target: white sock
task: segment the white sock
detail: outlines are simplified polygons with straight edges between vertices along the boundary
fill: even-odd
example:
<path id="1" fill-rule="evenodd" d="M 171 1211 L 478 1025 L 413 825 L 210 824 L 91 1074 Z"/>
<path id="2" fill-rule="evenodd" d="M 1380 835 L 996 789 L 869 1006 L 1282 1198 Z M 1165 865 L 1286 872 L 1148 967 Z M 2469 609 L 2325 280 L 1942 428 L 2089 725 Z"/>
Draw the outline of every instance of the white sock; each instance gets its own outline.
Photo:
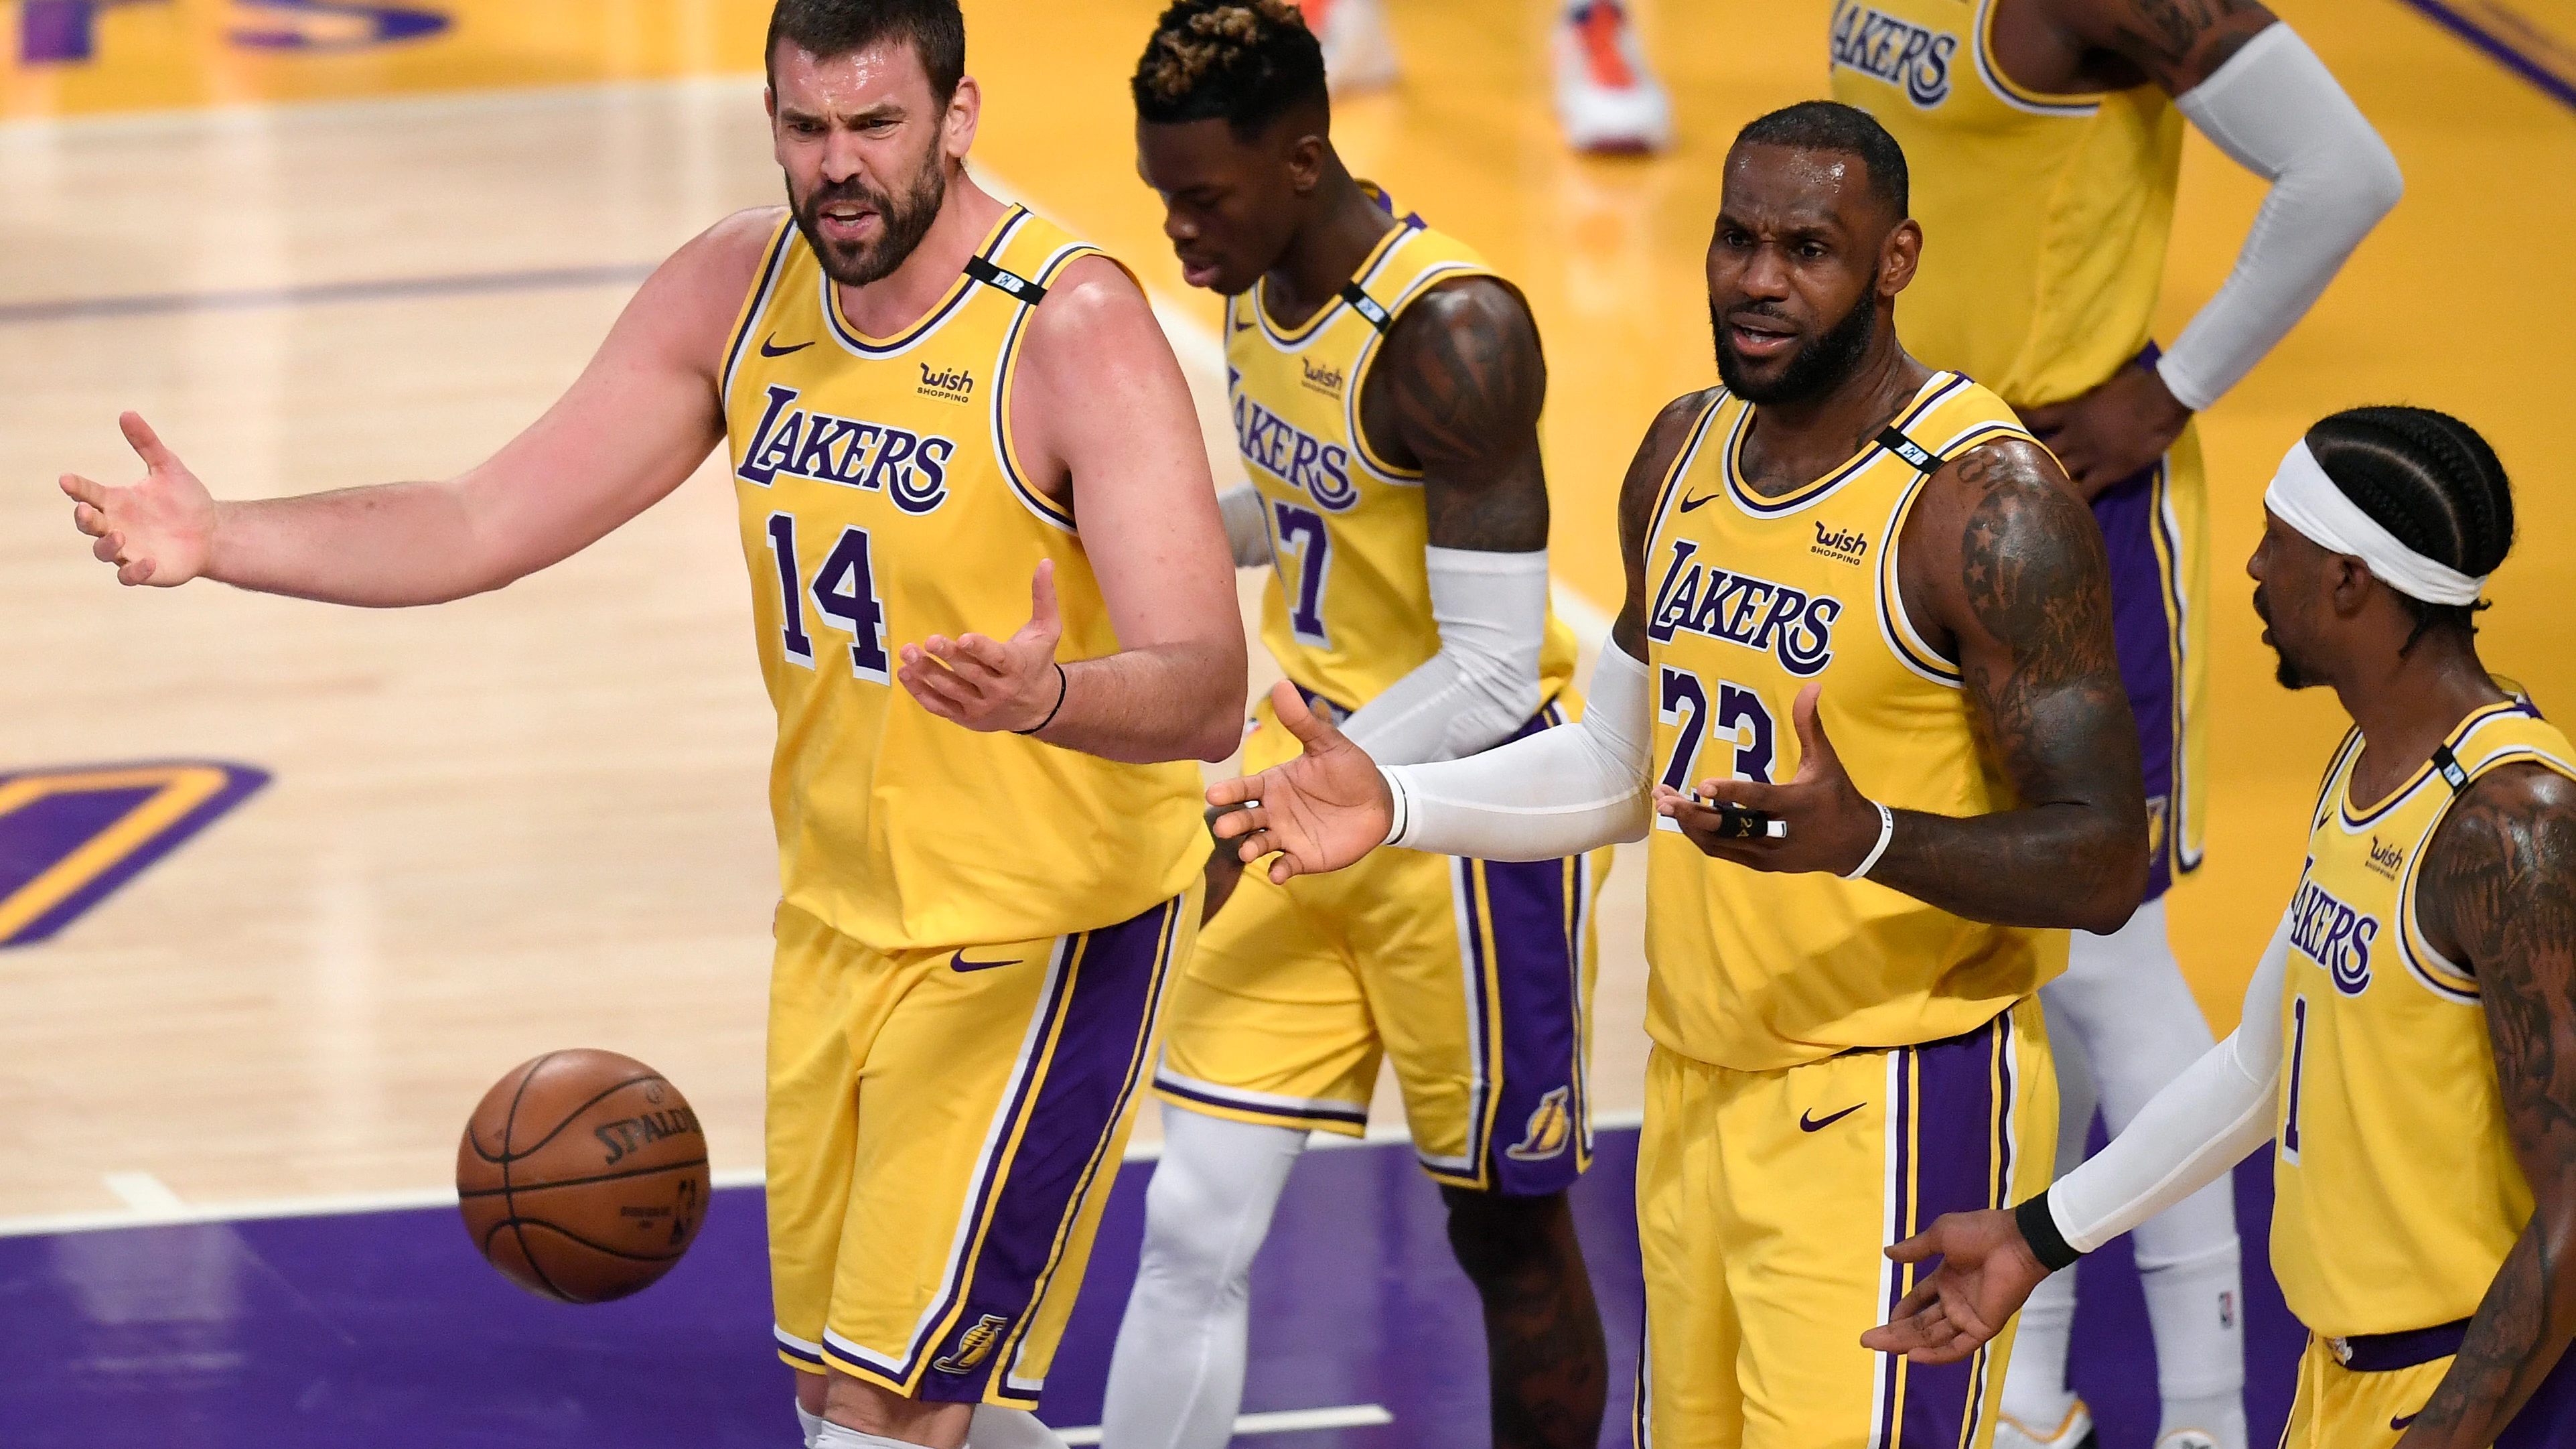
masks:
<path id="1" fill-rule="evenodd" d="M 822 1417 L 805 1409 L 800 1399 L 794 1403 L 806 1449 L 814 1449 L 819 1434 L 825 1422 Z"/>
<path id="2" fill-rule="evenodd" d="M 2242 1319 L 2240 1245 L 2233 1239 L 2193 1260 L 2157 1262 L 2140 1245 L 2141 1281 L 2159 1352 L 2158 1388 L 2162 1406 L 2159 1435 L 2194 1427 L 2216 1438 L 2223 1449 L 2247 1449 L 2249 1432 L 2243 1406 Z M 2186 1351 L 2167 1356 L 2162 1346 L 2170 1341 Z"/>
<path id="3" fill-rule="evenodd" d="M 1146 1234 L 1137 1276 L 1113 1352 L 1104 1404 L 1103 1443 L 1123 1449 L 1225 1449 L 1241 1403 L 1247 1353 L 1249 1272 L 1291 1168 L 1307 1142 L 1302 1130 L 1246 1124 L 1166 1105 L 1162 1109 L 1165 1145 L 1148 1190 Z"/>
<path id="4" fill-rule="evenodd" d="M 813 1441 L 815 1449 L 926 1449 L 923 1445 L 870 1434 L 847 1426 L 825 1421 Z"/>
<path id="5" fill-rule="evenodd" d="M 1067 1449 L 1065 1441 L 1029 1411 L 984 1404 L 974 1408 L 966 1449 Z"/>
<path id="6" fill-rule="evenodd" d="M 2219 1438 L 2224 1449 L 2245 1449 L 2247 1435 L 2241 1401 L 2244 1374 L 2240 1250 L 2235 1228 L 2232 1179 L 2223 1177 L 2138 1227 L 2133 1236 L 2155 1344 L 2166 1428 L 2197 1427 Z M 2164 901 L 2147 902 L 2120 931 L 2104 936 L 2074 932 L 2068 972 L 2043 990 L 2043 1008 L 2081 1037 L 2107 1129 L 2116 1136 L 2152 1098 L 2215 1040 L 2183 980 L 2167 940 Z M 2222 1397 L 2235 1403 L 2228 1413 L 2211 1407 Z"/>

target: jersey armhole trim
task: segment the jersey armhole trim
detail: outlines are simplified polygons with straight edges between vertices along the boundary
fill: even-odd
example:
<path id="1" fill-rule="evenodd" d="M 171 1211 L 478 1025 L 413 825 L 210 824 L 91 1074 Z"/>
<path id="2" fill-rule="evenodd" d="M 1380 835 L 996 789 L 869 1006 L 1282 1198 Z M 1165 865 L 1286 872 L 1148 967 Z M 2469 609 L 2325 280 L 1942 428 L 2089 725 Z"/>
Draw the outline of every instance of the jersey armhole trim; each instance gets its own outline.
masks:
<path id="1" fill-rule="evenodd" d="M 1015 379 L 1013 367 L 1036 303 L 1017 305 L 996 358 L 991 424 L 996 459 L 1019 501 L 1040 521 L 1069 534 L 1079 534 L 1073 512 L 1047 497 L 1031 483 L 1019 457 L 1009 418 Z M 1040 297 L 1069 264 L 1086 256 L 1100 256 L 1118 266 L 1117 260 L 1092 244 L 1069 240 L 1049 255 L 1028 280 Z"/>
<path id="2" fill-rule="evenodd" d="M 2483 999 L 2474 974 L 2438 951 L 2419 927 L 2414 893 L 2418 872 L 2449 813 L 2469 785 L 2498 767 L 2516 763 L 2533 763 L 2575 780 L 2576 765 L 2534 745 L 2505 745 L 2467 768 L 2427 825 L 2416 848 L 2409 853 L 2407 868 L 2400 882 L 2398 903 L 2400 954 L 2414 979 L 2443 1000 L 2474 1005 Z M 2453 754 L 2447 744 L 2438 749 L 2436 762 Z"/>
<path id="3" fill-rule="evenodd" d="M 1900 494 L 1886 521 L 1877 580 L 1877 610 L 1884 642 L 1906 669 L 1934 684 L 1953 689 L 1963 688 L 1964 676 L 1959 663 L 1944 658 L 1917 631 L 1904 605 L 1898 562 L 1902 529 L 1913 506 L 1928 485 L 1929 473 L 1919 473 Z"/>
<path id="4" fill-rule="evenodd" d="M 1997 14 L 1998 0 L 1981 0 L 1972 25 L 1971 46 L 1979 76 L 1991 94 L 2011 108 L 2034 115 L 2062 118 L 2082 118 L 2097 113 L 2103 100 L 2113 92 L 2095 92 L 2054 95 L 2027 89 L 2012 81 L 1992 57 L 1990 41 Z"/>
<path id="5" fill-rule="evenodd" d="M 1479 276 L 1490 277 L 1508 287 L 1512 285 L 1488 266 L 1464 261 L 1445 261 L 1426 266 L 1388 306 L 1383 307 L 1384 322 L 1372 321 L 1373 331 L 1354 358 L 1344 390 L 1345 429 L 1352 443 L 1353 458 L 1376 480 L 1399 486 L 1421 486 L 1425 471 L 1401 469 L 1374 454 L 1361 422 L 1361 395 L 1373 361 L 1406 309 L 1432 287 L 1450 281 Z M 1345 288 L 1346 293 L 1359 289 L 1356 281 Z"/>
<path id="6" fill-rule="evenodd" d="M 728 347 L 718 390 L 719 409 L 729 411 L 733 384 L 745 351 L 774 297 L 792 239 L 798 235 L 792 214 L 782 217 L 767 246 L 754 285 L 747 295 Z"/>

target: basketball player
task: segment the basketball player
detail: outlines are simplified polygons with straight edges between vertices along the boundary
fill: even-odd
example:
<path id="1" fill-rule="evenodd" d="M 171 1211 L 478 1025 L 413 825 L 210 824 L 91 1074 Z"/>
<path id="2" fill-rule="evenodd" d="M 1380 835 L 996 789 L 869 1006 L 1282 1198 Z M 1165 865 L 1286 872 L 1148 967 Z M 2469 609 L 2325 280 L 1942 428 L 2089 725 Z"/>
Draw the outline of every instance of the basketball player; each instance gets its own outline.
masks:
<path id="1" fill-rule="evenodd" d="M 1468 755 L 1577 715 L 1574 639 L 1548 606 L 1548 503 L 1538 433 L 1546 370 L 1528 305 L 1475 254 L 1350 176 L 1332 147 L 1324 58 L 1287 0 L 1179 0 L 1160 18 L 1135 75 L 1140 173 L 1165 201 L 1166 224 L 1189 283 L 1226 294 L 1229 386 L 1249 483 L 1219 499 L 1238 566 L 1270 568 L 1263 636 L 1301 697 L 1378 759 L 1409 763 Z M 1484 1303 L 1494 1444 L 1549 1449 L 1597 1445 L 1608 1382 L 1606 1347 L 1564 1193 L 1590 1158 L 1586 1058 L 1593 899 L 1608 856 L 1499 863 L 1392 850 L 1340 875 L 1276 885 L 1223 856 L 1210 898 L 1233 886 L 1172 991 L 1161 1071 L 1165 1147 L 1149 1192 L 1146 1243 L 1108 1382 L 1103 1441 L 1133 1449 L 1218 1449 L 1230 1440 L 1243 1391 L 1250 1263 L 1310 1130 L 1361 1133 L 1382 1057 L 1392 1057 L 1420 1163 L 1442 1190 L 1452 1246 Z M 1264 706 L 1244 750 L 1247 770 L 1295 755 L 1298 743 Z"/>
<path id="2" fill-rule="evenodd" d="M 258 590 L 367 606 L 426 604 L 496 588 L 574 553 L 678 487 L 719 440 L 729 445 L 763 670 L 781 722 L 771 792 L 781 850 L 766 1152 L 777 1348 L 795 1370 L 810 1444 L 937 1447 L 1056 1443 L 1031 1414 L 1076 1291 L 1152 1051 L 1161 985 L 1194 936 L 1205 842 L 1195 764 L 1234 750 L 1244 657 L 1211 484 L 1184 380 L 1136 285 L 1117 263 L 981 189 L 963 169 L 980 108 L 956 0 L 781 0 L 771 21 L 769 106 L 791 206 L 730 217 L 682 248 L 646 282 L 579 381 L 531 428 L 459 478 L 220 505 L 134 414 L 123 423 L 149 474 L 127 489 L 66 477 L 78 524 L 127 584 L 177 585 L 199 575 Z"/>
<path id="3" fill-rule="evenodd" d="M 1907 149 L 1929 246 L 1905 307 L 1908 344 L 1929 364 L 1964 371 L 2000 394 L 2050 446 L 2092 504 L 2108 544 L 2122 670 L 2140 736 L 2154 843 L 2149 901 L 2120 933 L 2074 935 L 2067 973 L 2042 991 L 2061 1071 L 2061 1166 L 2080 1161 L 2097 1100 L 2113 1133 L 2212 1040 L 2168 945 L 2162 893 L 2201 861 L 2207 502 L 2192 414 L 2215 403 L 2295 324 L 2402 188 L 2388 150 L 2300 37 L 2250 0 L 1836 0 L 1830 33 L 1832 95 L 1875 114 Z M 2239 1260 L 2230 1185 L 2222 1180 L 2140 1232 L 2137 1257 L 2157 1349 L 2163 1449 L 2245 1449 Z M 2166 257 L 2186 117 L 2222 150 L 2274 184 L 2232 276 L 2161 356 L 2148 337 Z M 2075 1449 L 2092 1435 L 2091 1415 L 2065 1385 L 2075 1278 L 2066 1274 L 2025 1311 L 2006 1389 L 2005 1449 Z"/>
<path id="4" fill-rule="evenodd" d="M 2354 723 L 2325 771 L 2299 887 L 2248 988 L 2240 1027 L 2155 1097 L 2106 1151 L 2014 1210 L 1944 1216 L 1889 1256 L 1942 1262 L 1864 1342 L 1935 1364 L 1972 1352 L 2045 1276 L 2215 1178 L 2277 1136 L 2272 1261 L 2290 1308 L 2310 1330 L 2285 1447 L 2473 1449 L 2576 1443 L 2576 1275 L 2567 1250 L 2576 1222 L 2576 749 L 2479 661 L 2472 618 L 2485 583 L 2511 547 L 2514 511 L 2504 472 L 2487 443 L 2461 421 L 2419 408 L 2357 408 L 2322 420 L 2286 456 L 2267 493 L 2266 531 L 2248 566 L 2285 687 L 2331 686 Z"/>
<path id="5" fill-rule="evenodd" d="M 1464 760 L 1383 768 L 1284 688 L 1272 700 L 1306 753 L 1209 793 L 1215 803 L 1259 802 L 1215 825 L 1278 881 L 1350 864 L 1381 843 L 1489 858 L 1554 856 L 1648 835 L 1649 1074 L 1637 1196 L 1648 1318 L 1635 1438 L 1653 1448 L 1846 1449 L 1904 1443 L 1983 1446 L 1991 1440 L 2001 1376 L 1989 1360 L 1921 1372 L 1836 1335 L 1877 1319 L 1908 1287 L 1876 1251 L 1953 1202 L 2002 1207 L 2020 1182 L 2045 1183 L 2055 1130 L 2053 1084 L 2035 990 L 2063 966 L 2066 928 L 2114 930 L 2139 900 L 2147 870 L 2144 798 L 2115 658 L 2101 537 L 2067 479 L 1991 392 L 1907 355 L 1892 320 L 1925 239 L 1908 214 L 1903 152 L 1865 112 L 1819 100 L 1757 119 L 1734 142 L 1706 270 L 1722 387 L 1677 399 L 1657 417 L 1629 470 L 1619 506 L 1629 589 L 1582 720 Z"/>
<path id="6" fill-rule="evenodd" d="M 1567 144 L 1579 152 L 1614 154 L 1661 151 L 1673 143 L 1670 99 L 1648 66 L 1634 25 L 1619 0 L 1562 0 L 1550 42 L 1556 112 Z M 1401 69 L 1381 0 L 1295 0 L 1321 42 L 1333 93 L 1351 94 L 1395 85 Z"/>

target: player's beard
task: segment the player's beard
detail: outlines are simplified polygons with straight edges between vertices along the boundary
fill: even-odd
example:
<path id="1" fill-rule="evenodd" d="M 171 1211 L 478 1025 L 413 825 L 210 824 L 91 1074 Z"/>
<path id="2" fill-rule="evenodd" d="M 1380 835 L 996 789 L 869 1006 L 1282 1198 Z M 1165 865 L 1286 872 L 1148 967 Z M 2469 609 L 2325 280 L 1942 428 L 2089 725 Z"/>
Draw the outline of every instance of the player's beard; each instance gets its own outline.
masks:
<path id="1" fill-rule="evenodd" d="M 821 186 L 805 197 L 794 197 L 791 183 L 792 210 L 798 226 L 826 274 L 840 286 L 861 287 L 878 281 L 900 267 L 928 232 L 944 201 L 947 177 L 944 151 L 933 141 L 923 165 L 900 197 L 874 189 L 859 176 Z M 876 211 L 882 230 L 873 241 L 850 245 L 828 243 L 819 235 L 818 218 L 823 207 L 839 201 L 859 201 Z"/>
<path id="2" fill-rule="evenodd" d="M 1756 405 L 1794 404 L 1825 396 L 1842 383 L 1855 370 L 1874 337 L 1877 299 L 1874 290 L 1865 290 L 1848 314 L 1799 350 L 1775 379 L 1765 385 L 1748 380 L 1745 367 L 1731 347 L 1724 319 L 1713 299 L 1710 304 L 1712 334 L 1720 378 L 1731 393 Z M 1758 307 L 1735 309 L 1776 317 L 1776 312 Z"/>
<path id="3" fill-rule="evenodd" d="M 2301 690 L 2320 683 L 2300 667 L 2280 639 L 2277 629 L 2273 627 L 2266 588 L 2258 585 L 2254 594 L 2254 609 L 2266 627 L 2266 641 L 2276 653 L 2276 680 L 2281 687 L 2291 690 Z"/>

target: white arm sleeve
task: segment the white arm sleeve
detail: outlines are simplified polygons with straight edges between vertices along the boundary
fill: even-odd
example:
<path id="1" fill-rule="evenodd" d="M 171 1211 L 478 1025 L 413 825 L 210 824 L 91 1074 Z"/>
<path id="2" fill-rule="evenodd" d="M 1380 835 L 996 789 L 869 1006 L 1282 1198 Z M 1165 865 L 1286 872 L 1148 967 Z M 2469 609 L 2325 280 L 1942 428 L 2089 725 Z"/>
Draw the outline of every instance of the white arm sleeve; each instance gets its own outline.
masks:
<path id="1" fill-rule="evenodd" d="M 1541 860 L 1577 854 L 1605 844 L 1643 839 L 1653 820 L 1646 781 L 1652 728 L 1647 667 L 1606 640 L 1593 676 L 1584 718 L 1466 759 L 1381 769 L 1394 797 L 1394 823 L 1385 843 L 1429 852 L 1499 860 Z"/>
<path id="2" fill-rule="evenodd" d="M 2177 107 L 2219 150 L 2272 184 L 2226 283 L 2197 314 L 2158 365 L 2158 373 L 2176 399 L 2195 412 L 2206 408 L 2243 378 L 2314 304 L 2347 257 L 2402 194 L 2403 180 L 2392 153 L 2312 50 L 2285 22 L 2266 27 L 2200 84 L 2178 98 Z"/>
<path id="3" fill-rule="evenodd" d="M 1267 567 L 1273 563 L 1273 547 L 1266 520 L 1267 507 L 1259 490 L 1251 484 L 1244 484 L 1217 495 L 1221 517 L 1236 566 L 1240 568 Z"/>
<path id="4" fill-rule="evenodd" d="M 2286 914 L 2249 981 L 2239 1027 L 2159 1092 L 2106 1148 L 2060 1180 L 2047 1192 L 2050 1213 L 2069 1245 L 2089 1252 L 2207 1185 L 2271 1139 L 2275 1129 L 2281 1049 L 2281 1000 L 2292 926 Z"/>
<path id="5" fill-rule="evenodd" d="M 1526 724 L 1540 702 L 1540 660 L 1549 612 L 1547 552 L 1506 553 L 1426 548 L 1430 600 L 1441 643 L 1436 654 L 1377 695 L 1340 725 L 1342 732 L 1382 765 L 1451 760 L 1478 752 L 1506 739 Z"/>

